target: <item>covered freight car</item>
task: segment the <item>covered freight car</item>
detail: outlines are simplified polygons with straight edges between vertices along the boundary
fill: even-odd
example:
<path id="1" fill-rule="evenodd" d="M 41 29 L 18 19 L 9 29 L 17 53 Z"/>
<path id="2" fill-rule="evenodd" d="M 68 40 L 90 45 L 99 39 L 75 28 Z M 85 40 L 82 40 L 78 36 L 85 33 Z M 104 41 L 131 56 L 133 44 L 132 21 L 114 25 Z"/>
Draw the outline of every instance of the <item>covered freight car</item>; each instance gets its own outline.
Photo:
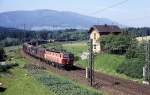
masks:
<path id="1" fill-rule="evenodd" d="M 41 59 L 44 59 L 45 55 L 45 49 L 43 48 L 37 48 L 37 57 Z"/>

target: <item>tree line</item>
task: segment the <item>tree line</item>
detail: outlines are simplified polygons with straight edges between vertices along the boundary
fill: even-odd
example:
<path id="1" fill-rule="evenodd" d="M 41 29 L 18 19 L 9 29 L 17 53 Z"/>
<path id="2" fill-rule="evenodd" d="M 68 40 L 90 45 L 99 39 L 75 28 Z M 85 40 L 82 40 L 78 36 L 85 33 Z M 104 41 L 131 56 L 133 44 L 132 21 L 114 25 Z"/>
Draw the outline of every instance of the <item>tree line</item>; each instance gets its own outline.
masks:
<path id="1" fill-rule="evenodd" d="M 45 40 L 52 39 L 58 41 L 71 41 L 86 40 L 89 38 L 88 35 L 88 34 L 87 30 L 83 30 L 71 29 L 61 30 L 55 31 L 57 30 L 53 31 L 33 31 L 25 30 L 10 28 L 6 28 L 0 27 L 0 46 L 6 47 L 7 46 L 19 45 L 20 44 L 27 41 L 36 40 L 38 39 L 39 41 L 40 39 Z"/>

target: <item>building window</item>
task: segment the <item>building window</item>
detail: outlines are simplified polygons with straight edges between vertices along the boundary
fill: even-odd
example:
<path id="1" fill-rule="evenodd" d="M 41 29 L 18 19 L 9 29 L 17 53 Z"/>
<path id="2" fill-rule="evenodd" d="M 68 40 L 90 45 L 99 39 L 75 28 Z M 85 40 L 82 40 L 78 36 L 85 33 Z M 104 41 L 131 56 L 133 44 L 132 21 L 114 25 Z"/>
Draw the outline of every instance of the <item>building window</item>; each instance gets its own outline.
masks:
<path id="1" fill-rule="evenodd" d="M 96 45 L 94 43 L 94 49 L 96 49 Z"/>
<path id="2" fill-rule="evenodd" d="M 94 33 L 94 41 L 96 38 L 96 33 Z"/>

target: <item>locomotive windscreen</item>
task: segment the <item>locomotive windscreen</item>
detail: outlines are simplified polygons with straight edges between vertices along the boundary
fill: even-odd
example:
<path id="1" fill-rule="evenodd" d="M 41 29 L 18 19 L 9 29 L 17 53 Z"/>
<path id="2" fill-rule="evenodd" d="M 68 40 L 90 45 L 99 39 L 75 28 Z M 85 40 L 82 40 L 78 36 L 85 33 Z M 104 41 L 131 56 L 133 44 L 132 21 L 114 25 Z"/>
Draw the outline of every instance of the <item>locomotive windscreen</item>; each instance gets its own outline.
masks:
<path id="1" fill-rule="evenodd" d="M 65 55 L 64 53 L 64 58 L 69 58 L 73 59 L 74 57 L 74 55 L 72 54 L 66 53 Z"/>

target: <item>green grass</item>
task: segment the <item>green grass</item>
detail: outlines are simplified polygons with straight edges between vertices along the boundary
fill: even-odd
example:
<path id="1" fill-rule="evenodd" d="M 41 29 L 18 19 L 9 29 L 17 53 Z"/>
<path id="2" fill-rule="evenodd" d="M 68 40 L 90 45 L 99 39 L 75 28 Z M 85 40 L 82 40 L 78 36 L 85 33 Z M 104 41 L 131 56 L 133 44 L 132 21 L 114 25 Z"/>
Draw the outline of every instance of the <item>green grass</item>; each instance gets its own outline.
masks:
<path id="1" fill-rule="evenodd" d="M 120 74 L 116 72 L 116 69 L 120 63 L 121 64 L 125 59 L 125 56 L 121 55 L 117 55 L 111 54 L 103 53 L 101 54 L 97 54 L 94 58 L 95 70 L 98 71 L 111 75 L 127 79 L 134 80 L 141 82 L 141 79 L 136 79 L 129 77 L 124 74 Z M 80 54 L 83 52 L 87 52 L 88 47 L 86 43 L 87 42 L 76 42 L 72 43 L 67 43 L 63 44 L 63 48 L 70 52 L 74 53 L 76 56 L 80 57 Z M 87 60 L 83 60 L 79 59 L 79 60 L 75 62 L 75 64 L 80 65 L 84 67 L 86 67 L 88 62 Z"/>
<path id="2" fill-rule="evenodd" d="M 51 73 L 53 72 L 47 72 L 49 73 L 55 77 L 56 77 L 62 80 L 66 81 L 67 79 L 67 81 L 72 83 L 72 84 L 80 87 L 86 90 L 87 90 L 97 93 L 99 95 L 108 95 L 106 93 L 95 89 L 87 85 L 82 84 L 77 81 L 68 80 L 68 77 L 66 76 L 61 76 L 57 74 Z"/>
<path id="3" fill-rule="evenodd" d="M 21 66 L 25 66 L 23 65 L 29 62 L 24 58 L 21 56 L 20 51 L 20 47 L 16 47 L 18 46 L 14 47 L 9 47 L 5 48 L 5 49 L 7 56 L 7 61 L 5 62 L 10 63 L 16 63 L 20 65 Z"/>
<path id="4" fill-rule="evenodd" d="M 24 69 L 18 68 L 16 68 L 10 71 L 13 73 L 13 76 L 7 77 L 9 76 L 2 77 L 1 76 L 0 81 L 8 87 L 5 92 L 1 93 L 0 94 L 1 95 L 55 95 L 55 94 L 49 91 L 48 88 L 47 88 L 43 86 L 31 76 L 30 75 L 26 75 L 27 73 Z"/>
<path id="5" fill-rule="evenodd" d="M 87 51 L 88 50 L 87 43 L 86 41 L 81 41 L 83 42 L 78 42 L 66 43 L 62 45 L 64 49 L 75 54 L 76 56 L 80 56 L 81 53 Z"/>
<path id="6" fill-rule="evenodd" d="M 62 43 L 58 42 L 54 42 L 56 43 L 49 43 L 40 45 L 40 47 L 47 48 L 52 49 L 50 48 L 61 49 L 62 47 Z"/>
<path id="7" fill-rule="evenodd" d="M 31 70 L 31 68 L 28 69 L 31 75 L 35 77 L 36 81 L 37 80 L 46 86 L 51 90 L 57 94 L 60 95 L 78 95 L 76 94 L 83 95 L 102 95 L 101 93 L 95 90 L 87 88 L 88 87 L 82 86 L 70 80 L 68 80 L 68 79 L 61 76 L 59 76 L 53 73 L 43 70 L 38 69 L 34 69 L 34 66 Z"/>
<path id="8" fill-rule="evenodd" d="M 117 72 L 115 71 L 119 64 L 121 64 L 125 59 L 125 57 L 124 56 L 109 54 L 97 54 L 94 58 L 94 64 L 95 68 L 97 71 L 101 71 L 106 73 L 113 74 Z M 87 60 L 80 60 L 77 62 L 83 66 L 86 66 L 87 64 Z"/>
<path id="9" fill-rule="evenodd" d="M 94 59 L 95 69 L 99 71 L 102 71 L 108 73 L 113 72 L 111 73 L 116 73 L 115 71 L 118 65 L 122 63 L 124 61 L 125 57 L 120 55 L 107 54 L 103 53 L 104 54 L 99 54 L 95 55 Z M 63 48 L 70 52 L 73 52 L 76 56 L 80 56 L 82 52 L 86 52 L 88 47 L 86 43 L 87 42 L 76 42 L 74 43 L 69 43 L 63 44 Z M 79 59 L 79 60 L 75 62 L 85 67 L 86 65 L 87 67 L 87 60 L 83 60 Z"/>
<path id="10" fill-rule="evenodd" d="M 60 76 L 56 74 L 55 75 L 53 73 L 49 72 L 52 76 L 53 74 L 54 76 L 63 80 L 67 80 L 73 84 L 74 85 L 78 86 L 83 89 L 88 90 L 92 92 L 94 92 L 98 94 L 99 95 L 107 95 L 106 92 L 103 92 L 95 89 L 87 85 L 82 84 L 76 81 L 68 80 L 68 77 L 66 76 Z"/>
<path id="11" fill-rule="evenodd" d="M 126 59 L 124 58 L 126 57 L 117 55 L 109 54 L 100 54 L 96 56 L 95 59 L 95 67 L 98 71 L 99 68 L 104 71 L 107 72 L 112 72 L 116 73 L 115 70 L 117 69 L 118 65 L 119 65 Z"/>
<path id="12" fill-rule="evenodd" d="M 9 70 L 10 74 L 11 73 L 8 77 L 8 74 L 7 76 L 2 74 L 2 72 L 0 72 L 0 82 L 2 82 L 7 88 L 5 92 L 1 93 L 0 94 L 1 95 L 56 95 L 47 88 L 42 85 L 31 76 L 27 74 L 29 73 L 24 69 L 23 70 L 23 65 L 27 63 L 28 63 L 28 61 L 21 57 L 21 56 L 19 52 L 19 47 L 16 48 L 12 47 L 8 47 L 6 48 L 5 48 L 8 58 L 7 62 L 10 63 L 18 63 L 19 65 L 19 67 L 15 67 L 15 68 Z"/>

